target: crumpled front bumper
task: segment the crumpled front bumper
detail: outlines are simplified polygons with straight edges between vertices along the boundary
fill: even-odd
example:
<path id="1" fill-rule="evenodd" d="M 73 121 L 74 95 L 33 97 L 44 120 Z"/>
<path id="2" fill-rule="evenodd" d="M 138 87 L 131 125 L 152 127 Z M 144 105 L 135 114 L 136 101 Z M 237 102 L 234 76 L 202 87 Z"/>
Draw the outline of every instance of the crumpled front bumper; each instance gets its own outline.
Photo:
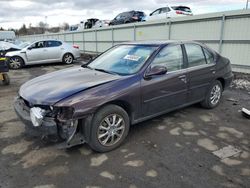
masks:
<path id="1" fill-rule="evenodd" d="M 30 118 L 30 108 L 26 105 L 24 100 L 20 98 L 16 98 L 14 102 L 14 108 L 16 113 L 23 123 L 24 123 L 27 130 L 31 130 L 36 132 L 36 134 L 40 134 L 42 136 L 46 136 L 51 135 L 58 136 L 58 134 L 57 123 L 56 123 L 54 118 L 45 117 L 42 122 L 41 126 L 35 127 L 33 125 Z"/>
<path id="2" fill-rule="evenodd" d="M 43 138 L 46 137 L 51 137 L 56 138 L 56 140 L 64 140 L 64 142 L 60 143 L 59 148 L 68 148 L 73 146 L 76 145 L 82 144 L 86 142 L 81 126 L 78 126 L 78 121 L 72 121 L 64 122 L 64 124 L 59 122 L 54 118 L 48 117 L 44 117 L 40 126 L 34 127 L 30 117 L 30 108 L 22 98 L 18 97 L 17 97 L 14 102 L 14 108 L 16 113 L 21 120 L 25 125 L 26 131 L 30 133 L 32 132 L 33 135 L 40 136 Z M 66 133 L 67 136 L 63 138 L 60 133 L 61 133 L 62 129 L 66 129 L 64 133 Z"/>

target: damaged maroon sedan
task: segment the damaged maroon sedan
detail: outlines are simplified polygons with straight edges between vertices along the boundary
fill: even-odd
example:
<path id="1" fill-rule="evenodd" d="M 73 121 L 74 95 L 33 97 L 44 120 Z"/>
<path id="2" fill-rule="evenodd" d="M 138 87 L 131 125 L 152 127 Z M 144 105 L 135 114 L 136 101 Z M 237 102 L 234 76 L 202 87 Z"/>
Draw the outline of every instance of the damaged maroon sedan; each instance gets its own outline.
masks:
<path id="1" fill-rule="evenodd" d="M 147 42 L 138 42 L 122 44 L 113 47 L 102 54 L 92 61 L 80 67 L 74 67 L 51 73 L 38 77 L 27 82 L 21 86 L 18 96 L 15 101 L 15 110 L 28 129 L 35 129 L 43 135 L 55 135 L 63 140 L 65 147 L 69 147 L 87 142 L 94 151 L 103 152 L 109 151 L 117 147 L 123 142 L 129 131 L 130 125 L 140 122 L 185 106 L 200 102 L 203 107 L 208 108 L 214 108 L 219 104 L 223 90 L 229 86 L 233 77 L 229 60 L 202 44 L 196 42 L 186 41 L 151 41 Z"/>

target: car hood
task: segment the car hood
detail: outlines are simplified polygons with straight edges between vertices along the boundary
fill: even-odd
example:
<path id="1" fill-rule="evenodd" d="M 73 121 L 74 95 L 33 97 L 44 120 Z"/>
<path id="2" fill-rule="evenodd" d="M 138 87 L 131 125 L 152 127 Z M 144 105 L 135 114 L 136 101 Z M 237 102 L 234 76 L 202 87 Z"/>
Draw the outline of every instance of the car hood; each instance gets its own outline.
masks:
<path id="1" fill-rule="evenodd" d="M 13 56 L 18 55 L 20 54 L 21 50 L 17 49 L 16 50 L 7 52 L 5 56 L 9 57 Z"/>
<path id="2" fill-rule="evenodd" d="M 8 50 L 11 49 L 20 49 L 18 50 L 22 49 L 18 46 L 12 43 L 8 42 L 0 41 L 0 49 Z"/>
<path id="3" fill-rule="evenodd" d="M 31 80 L 22 85 L 19 92 L 19 95 L 30 103 L 32 104 L 45 105 L 52 105 L 61 100 L 79 92 L 105 83 L 119 79 L 121 76 L 101 72 L 80 67 L 73 67 L 75 68 L 70 68 L 55 72 L 44 75 Z"/>

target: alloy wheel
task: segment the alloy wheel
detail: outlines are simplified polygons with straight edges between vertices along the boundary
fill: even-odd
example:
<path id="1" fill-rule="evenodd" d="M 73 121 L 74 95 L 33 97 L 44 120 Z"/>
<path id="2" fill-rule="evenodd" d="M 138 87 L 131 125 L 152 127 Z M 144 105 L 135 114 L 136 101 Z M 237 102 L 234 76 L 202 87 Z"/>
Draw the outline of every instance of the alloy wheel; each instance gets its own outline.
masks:
<path id="1" fill-rule="evenodd" d="M 71 64 L 73 62 L 73 58 L 72 55 L 68 54 L 66 54 L 64 58 L 64 62 L 67 64 Z"/>
<path id="2" fill-rule="evenodd" d="M 117 114 L 112 114 L 107 116 L 101 121 L 101 122 L 98 128 L 97 135 L 98 140 L 102 146 L 111 146 L 117 143 L 122 137 L 124 133 L 125 127 L 125 123 L 124 118 Z"/>
<path id="3" fill-rule="evenodd" d="M 21 60 L 19 58 L 15 57 L 14 57 L 10 59 L 10 63 L 8 64 L 10 64 L 10 68 L 14 69 L 18 69 L 21 68 L 22 64 Z"/>
<path id="4" fill-rule="evenodd" d="M 212 88 L 210 96 L 210 101 L 212 105 L 216 105 L 219 101 L 221 97 L 221 87 L 218 85 L 216 85 Z"/>

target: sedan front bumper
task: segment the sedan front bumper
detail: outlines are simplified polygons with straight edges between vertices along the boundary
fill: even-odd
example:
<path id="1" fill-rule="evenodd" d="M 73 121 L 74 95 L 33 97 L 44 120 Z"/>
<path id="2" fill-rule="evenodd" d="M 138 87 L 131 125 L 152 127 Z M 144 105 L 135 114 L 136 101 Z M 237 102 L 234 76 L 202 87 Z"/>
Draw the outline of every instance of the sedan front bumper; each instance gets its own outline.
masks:
<path id="1" fill-rule="evenodd" d="M 36 132 L 36 134 L 39 134 L 43 136 L 56 135 L 57 137 L 58 133 L 57 125 L 54 118 L 44 117 L 44 118 L 41 125 L 37 127 L 34 127 L 31 121 L 30 114 L 30 109 L 26 104 L 24 100 L 20 98 L 16 98 L 14 102 L 14 108 L 16 113 L 21 120 L 25 125 L 25 127 L 27 130 L 31 130 Z"/>
<path id="2" fill-rule="evenodd" d="M 27 104 L 28 102 L 19 97 L 17 97 L 14 102 L 14 108 L 16 113 L 21 120 L 25 125 L 25 128 L 27 132 L 35 136 L 48 137 L 56 138 L 56 140 L 64 140 L 64 142 L 59 145 L 59 148 L 68 148 L 77 145 L 85 143 L 85 138 L 81 127 L 78 128 L 78 121 L 67 121 L 63 123 L 57 122 L 59 121 L 54 118 L 50 117 L 43 117 L 41 124 L 38 125 L 40 126 L 34 126 L 31 120 L 31 118 L 30 114 L 31 108 Z M 55 139 L 52 140 L 55 141 Z"/>

